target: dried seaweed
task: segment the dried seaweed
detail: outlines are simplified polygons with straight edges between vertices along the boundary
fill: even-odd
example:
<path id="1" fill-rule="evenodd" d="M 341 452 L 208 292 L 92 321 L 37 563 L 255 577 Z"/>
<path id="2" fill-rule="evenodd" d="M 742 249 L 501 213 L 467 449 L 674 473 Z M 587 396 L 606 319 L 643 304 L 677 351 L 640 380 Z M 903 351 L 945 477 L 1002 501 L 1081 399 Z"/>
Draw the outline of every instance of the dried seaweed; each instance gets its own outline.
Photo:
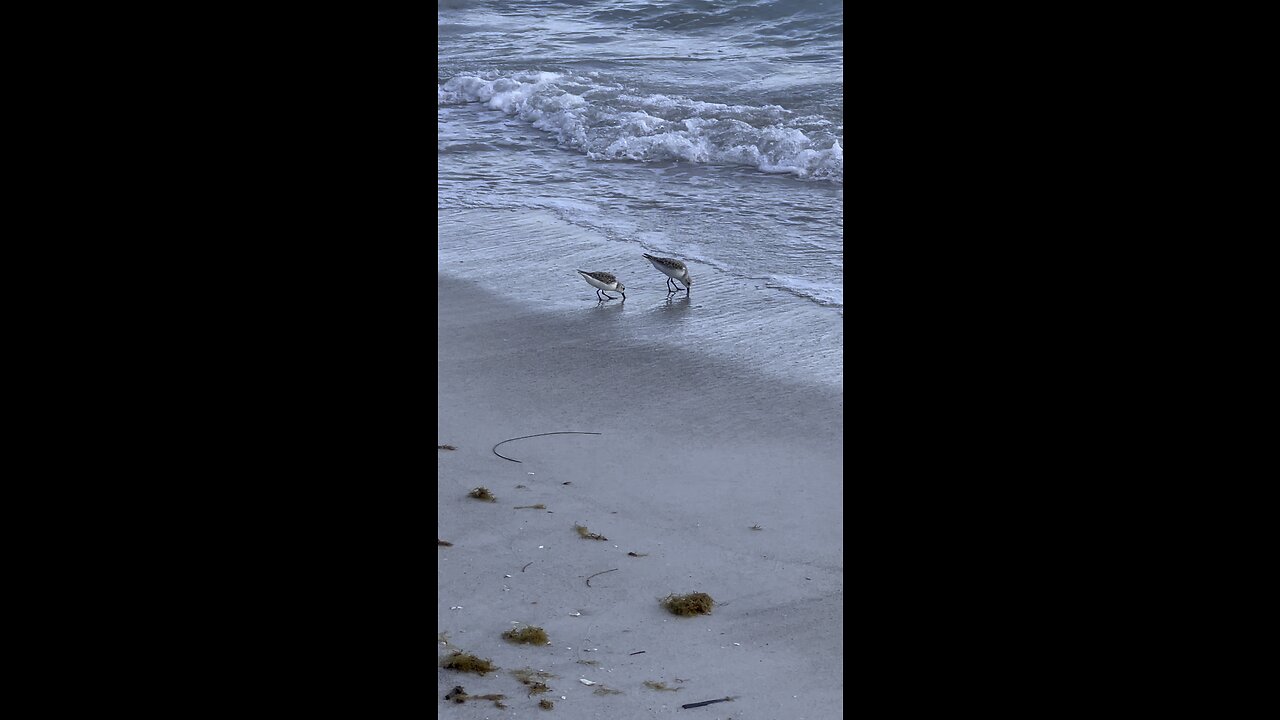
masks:
<path id="1" fill-rule="evenodd" d="M 456 651 L 442 660 L 441 667 L 462 672 L 475 673 L 483 676 L 487 673 L 495 671 L 497 667 L 493 665 L 489 659 L 481 659 L 474 655 L 460 651 Z"/>
<path id="2" fill-rule="evenodd" d="M 523 684 L 529 688 L 528 696 L 549 692 L 550 688 L 543 680 L 551 678 L 556 676 L 548 672 L 542 671 L 536 671 L 529 668 L 525 668 L 511 671 L 513 675 Z"/>
<path id="3" fill-rule="evenodd" d="M 546 633 L 543 628 L 532 626 L 528 626 L 520 629 L 512 629 L 503 633 L 502 637 L 512 642 L 518 643 L 544 645 L 550 642 Z"/>
<path id="4" fill-rule="evenodd" d="M 527 694 L 530 698 L 533 694 L 547 693 L 550 689 L 548 685 L 540 681 L 533 681 L 528 684 L 529 690 Z"/>
<path id="5" fill-rule="evenodd" d="M 546 710 L 551 710 L 554 708 L 554 704 L 551 700 L 543 699 L 539 701 L 538 705 L 541 709 Z"/>
<path id="6" fill-rule="evenodd" d="M 497 502 L 496 498 L 489 489 L 482 487 L 476 487 L 468 493 L 468 496 L 474 498 L 484 500 L 491 502 Z"/>
<path id="7" fill-rule="evenodd" d="M 438 538 L 438 546 L 449 547 L 453 546 L 453 543 L 443 540 Z"/>
<path id="8" fill-rule="evenodd" d="M 491 694 L 474 696 L 467 694 L 462 686 L 455 686 L 450 692 L 445 695 L 445 700 L 460 704 L 470 700 L 492 700 L 497 708 L 506 708 L 509 707 L 501 702 L 507 696 L 499 694 Z"/>
<path id="9" fill-rule="evenodd" d="M 457 449 L 456 447 L 448 444 L 438 445 L 438 450 L 444 450 L 453 451 Z"/>
<path id="10" fill-rule="evenodd" d="M 659 601 L 672 613 L 683 616 L 689 616 L 699 614 L 710 614 L 715 601 L 706 593 L 697 592 L 684 595 L 678 595 L 672 594 Z"/>
<path id="11" fill-rule="evenodd" d="M 575 524 L 575 529 L 581 538 L 586 539 L 605 541 L 609 539 L 597 533 L 589 532 L 588 528 L 585 526 Z"/>

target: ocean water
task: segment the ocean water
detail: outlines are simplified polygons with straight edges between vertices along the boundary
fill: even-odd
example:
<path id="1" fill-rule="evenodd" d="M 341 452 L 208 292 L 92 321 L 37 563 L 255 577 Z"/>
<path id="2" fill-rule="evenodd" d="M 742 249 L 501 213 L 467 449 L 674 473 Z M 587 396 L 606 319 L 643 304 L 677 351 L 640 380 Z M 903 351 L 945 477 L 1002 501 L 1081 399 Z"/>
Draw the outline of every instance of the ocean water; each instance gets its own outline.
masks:
<path id="1" fill-rule="evenodd" d="M 745 362 L 766 372 L 840 387 L 843 382 L 843 4 L 830 0 L 681 0 L 673 2 L 590 0 L 473 1 L 441 0 L 438 4 L 438 251 L 441 273 L 475 280 L 498 292 L 550 312 L 582 317 L 584 332 L 600 332 L 602 343 L 618 340 L 697 347 Z M 641 256 L 643 252 L 685 260 L 695 283 L 689 295 L 667 296 L 665 278 Z M 598 304 L 595 292 L 574 270 L 611 271 L 626 285 L 627 300 Z"/>

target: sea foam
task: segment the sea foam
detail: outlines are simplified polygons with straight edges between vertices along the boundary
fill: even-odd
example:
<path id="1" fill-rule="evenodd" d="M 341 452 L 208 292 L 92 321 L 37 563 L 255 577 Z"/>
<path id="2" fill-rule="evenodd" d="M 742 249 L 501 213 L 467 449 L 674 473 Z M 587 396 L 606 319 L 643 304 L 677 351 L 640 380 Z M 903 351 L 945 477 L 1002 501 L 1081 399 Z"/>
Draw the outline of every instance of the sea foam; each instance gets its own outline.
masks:
<path id="1" fill-rule="evenodd" d="M 535 128 L 551 134 L 561 146 L 578 151 L 597 161 L 681 162 L 751 166 L 762 172 L 788 174 L 808 180 L 843 183 L 843 140 L 831 130 L 831 122 L 812 115 L 800 117 L 778 105 L 731 105 L 659 94 L 639 95 L 626 92 L 623 87 L 589 77 L 541 71 L 527 71 L 492 77 L 457 75 L 438 87 L 438 105 L 476 104 L 521 118 Z"/>

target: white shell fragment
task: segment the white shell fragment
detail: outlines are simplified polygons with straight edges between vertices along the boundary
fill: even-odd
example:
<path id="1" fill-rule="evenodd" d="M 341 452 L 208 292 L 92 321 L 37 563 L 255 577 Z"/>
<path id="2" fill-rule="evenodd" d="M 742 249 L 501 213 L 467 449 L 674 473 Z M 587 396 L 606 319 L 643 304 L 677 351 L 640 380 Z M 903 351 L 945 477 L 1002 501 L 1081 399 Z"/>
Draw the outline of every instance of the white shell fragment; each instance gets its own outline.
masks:
<path id="1" fill-rule="evenodd" d="M 574 613 L 569 613 L 569 615 L 574 617 L 578 617 L 582 616 L 580 612 L 572 612 Z"/>
<path id="2" fill-rule="evenodd" d="M 585 685 L 589 686 L 593 685 L 598 684 L 598 683 L 585 679 L 580 679 L 580 682 Z"/>

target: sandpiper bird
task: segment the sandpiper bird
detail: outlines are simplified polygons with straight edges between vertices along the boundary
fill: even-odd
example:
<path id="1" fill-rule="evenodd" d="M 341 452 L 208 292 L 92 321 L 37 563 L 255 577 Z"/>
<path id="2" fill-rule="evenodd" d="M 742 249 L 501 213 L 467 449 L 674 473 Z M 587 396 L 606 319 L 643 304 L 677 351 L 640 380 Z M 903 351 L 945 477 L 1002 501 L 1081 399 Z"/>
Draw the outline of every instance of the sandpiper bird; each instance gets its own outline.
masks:
<path id="1" fill-rule="evenodd" d="M 643 255 L 659 270 L 668 276 L 667 282 L 669 293 L 677 292 L 679 288 L 674 285 L 673 279 L 685 285 L 686 296 L 688 295 L 692 280 L 684 263 L 675 259 L 652 256 L 647 253 Z"/>
<path id="2" fill-rule="evenodd" d="M 597 289 L 597 297 L 602 300 L 605 298 L 611 300 L 615 298 L 606 294 L 601 299 L 601 290 L 612 290 L 620 292 L 624 301 L 625 299 L 624 285 L 618 281 L 613 274 L 605 272 L 589 272 L 577 270 L 588 283 Z"/>

